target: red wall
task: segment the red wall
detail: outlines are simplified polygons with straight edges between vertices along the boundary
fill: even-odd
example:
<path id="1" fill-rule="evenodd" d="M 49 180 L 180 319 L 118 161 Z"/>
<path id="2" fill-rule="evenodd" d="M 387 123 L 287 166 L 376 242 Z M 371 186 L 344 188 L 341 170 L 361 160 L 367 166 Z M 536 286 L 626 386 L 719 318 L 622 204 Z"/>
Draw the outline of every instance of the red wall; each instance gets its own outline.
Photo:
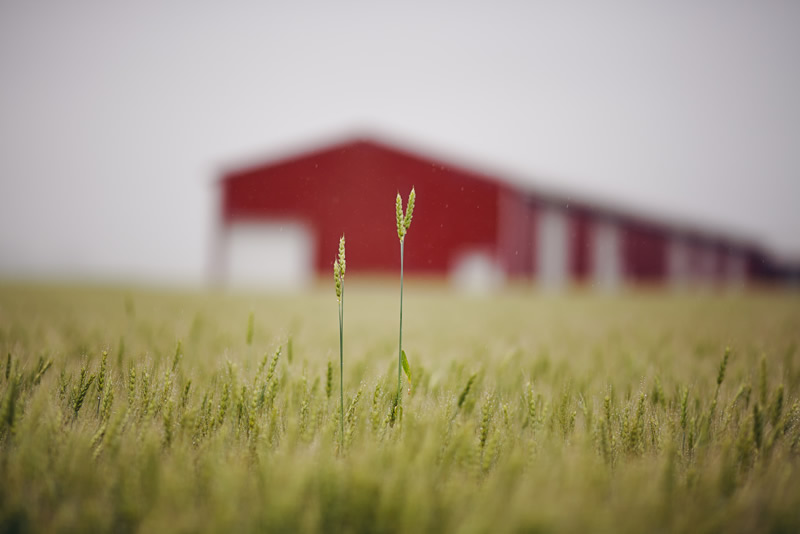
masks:
<path id="1" fill-rule="evenodd" d="M 590 275 L 591 263 L 590 256 L 590 231 L 591 219 L 589 213 L 583 210 L 577 209 L 568 211 L 569 219 L 569 269 L 572 280 L 582 282 L 586 282 Z"/>
<path id="2" fill-rule="evenodd" d="M 396 231 L 395 198 L 399 190 L 405 203 L 413 185 L 417 198 L 412 224 L 405 240 L 405 267 L 408 272 L 441 274 L 446 272 L 455 253 L 470 248 L 496 249 L 498 210 L 498 185 L 488 177 L 451 167 L 372 142 L 355 141 L 280 162 L 230 174 L 222 182 L 222 217 L 224 224 L 240 220 L 294 219 L 309 223 L 315 235 L 315 268 L 323 274 L 331 270 L 340 235 L 346 234 L 348 270 L 376 272 L 399 270 L 399 242 Z"/>
<path id="3" fill-rule="evenodd" d="M 649 283 L 662 282 L 667 278 L 667 266 L 668 242 L 666 234 L 658 228 L 647 224 L 635 221 L 623 222 L 622 229 L 622 253 L 623 273 L 627 281 Z"/>
<path id="4" fill-rule="evenodd" d="M 532 206 L 520 192 L 508 187 L 501 187 L 499 192 L 498 217 L 498 233 L 497 237 L 498 249 L 498 260 L 505 271 L 509 276 L 517 278 L 529 277 L 533 274 L 534 262 L 533 248 L 534 244 L 534 226 L 536 214 Z"/>
<path id="5" fill-rule="evenodd" d="M 543 202 L 552 202 L 503 184 L 495 177 L 473 172 L 372 141 L 357 140 L 277 162 L 230 173 L 220 183 L 222 198 L 221 214 L 223 225 L 246 220 L 293 220 L 308 225 L 313 233 L 316 270 L 323 275 L 329 273 L 336 253 L 339 236 L 346 233 L 348 266 L 351 271 L 392 272 L 399 270 L 399 243 L 396 232 L 394 201 L 398 190 L 406 201 L 412 185 L 416 187 L 417 203 L 411 228 L 406 238 L 405 267 L 411 273 L 445 274 L 460 253 L 470 250 L 489 251 L 509 276 L 535 276 L 537 217 Z M 626 217 L 620 220 L 623 278 L 633 282 L 655 283 L 664 281 L 667 275 L 668 238 L 674 230 L 655 222 Z M 573 280 L 584 281 L 591 275 L 591 227 L 598 215 L 590 206 L 578 206 L 569 210 L 569 274 Z M 782 272 L 763 253 L 744 247 L 735 247 L 746 252 L 748 275 L 761 278 L 779 278 Z"/>

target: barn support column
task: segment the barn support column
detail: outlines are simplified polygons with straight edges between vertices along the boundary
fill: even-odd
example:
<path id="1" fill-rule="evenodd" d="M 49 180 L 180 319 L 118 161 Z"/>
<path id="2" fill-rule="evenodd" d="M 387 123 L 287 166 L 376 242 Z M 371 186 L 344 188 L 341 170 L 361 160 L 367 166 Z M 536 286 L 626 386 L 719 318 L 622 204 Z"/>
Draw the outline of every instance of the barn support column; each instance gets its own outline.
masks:
<path id="1" fill-rule="evenodd" d="M 725 268 L 724 277 L 727 288 L 735 290 L 740 289 L 745 286 L 746 276 L 746 262 L 743 254 L 735 250 L 729 250 L 725 257 Z"/>

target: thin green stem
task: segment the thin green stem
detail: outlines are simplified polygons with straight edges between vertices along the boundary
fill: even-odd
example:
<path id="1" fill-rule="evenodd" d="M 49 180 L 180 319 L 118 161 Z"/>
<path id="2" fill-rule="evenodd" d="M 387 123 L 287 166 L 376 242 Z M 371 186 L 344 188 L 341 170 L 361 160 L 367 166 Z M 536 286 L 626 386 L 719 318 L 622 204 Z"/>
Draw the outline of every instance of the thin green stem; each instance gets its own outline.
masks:
<path id="1" fill-rule="evenodd" d="M 402 345 L 403 301 L 403 272 L 404 240 L 400 239 L 401 268 L 400 275 L 400 313 L 399 336 L 398 361 L 398 385 L 396 405 L 400 404 L 402 388 L 401 370 L 402 364 Z"/>
<path id="2" fill-rule="evenodd" d="M 340 344 L 340 449 L 343 453 L 344 423 L 343 394 L 343 308 L 344 288 L 342 284 L 341 298 L 339 304 L 339 322 Z"/>

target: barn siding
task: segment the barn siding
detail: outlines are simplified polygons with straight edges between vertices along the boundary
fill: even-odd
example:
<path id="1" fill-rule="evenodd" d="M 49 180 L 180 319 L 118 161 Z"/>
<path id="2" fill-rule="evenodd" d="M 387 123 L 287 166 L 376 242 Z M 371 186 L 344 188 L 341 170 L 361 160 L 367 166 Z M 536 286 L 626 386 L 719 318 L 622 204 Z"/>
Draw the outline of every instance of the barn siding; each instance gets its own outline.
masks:
<path id="1" fill-rule="evenodd" d="M 667 263 L 667 275 L 670 285 L 676 288 L 684 288 L 691 280 L 690 249 L 685 237 L 676 234 L 671 236 L 669 239 Z"/>
<path id="2" fill-rule="evenodd" d="M 691 243 L 690 250 L 690 279 L 694 285 L 706 286 L 711 284 L 715 281 L 717 272 L 717 253 L 713 244 L 706 239 L 694 238 Z"/>
<path id="3" fill-rule="evenodd" d="M 587 282 L 591 273 L 591 233 L 592 225 L 590 216 L 585 210 L 573 209 L 569 211 L 570 216 L 569 221 L 570 226 L 569 239 L 569 270 L 572 280 L 581 283 Z"/>
<path id="4" fill-rule="evenodd" d="M 745 282 L 747 277 L 746 268 L 746 258 L 744 253 L 734 248 L 729 248 L 726 253 L 724 278 L 726 283 L 733 286 L 740 286 Z"/>
<path id="5" fill-rule="evenodd" d="M 533 221 L 534 213 L 524 195 L 517 191 L 510 188 L 502 188 L 499 192 L 497 250 L 498 262 L 508 276 L 515 278 L 531 277 L 533 270 L 533 248 L 534 244 L 533 229 Z"/>
<path id="6" fill-rule="evenodd" d="M 405 246 L 405 269 L 411 273 L 445 273 L 456 255 L 466 250 L 480 248 L 496 250 L 499 186 L 486 177 L 368 142 L 357 142 L 234 174 L 224 182 L 223 220 L 227 223 L 238 220 L 297 217 L 308 220 L 316 236 L 315 267 L 319 273 L 329 272 L 340 234 L 347 236 L 348 264 L 353 271 L 383 272 L 399 270 L 399 242 L 397 237 L 394 205 L 396 194 L 400 191 L 405 203 L 412 186 L 417 189 L 417 207 Z"/>
<path id="7" fill-rule="evenodd" d="M 550 277 L 556 286 L 569 280 L 598 282 L 597 221 L 610 215 L 616 221 L 612 246 L 619 249 L 614 273 L 618 279 L 639 283 L 657 283 L 680 278 L 690 281 L 758 279 L 777 280 L 793 272 L 791 266 L 779 266 L 756 248 L 740 244 L 731 244 L 689 233 L 681 246 L 683 258 L 675 259 L 674 229 L 652 222 L 596 209 L 581 203 L 554 216 L 555 198 L 518 191 L 492 176 L 471 171 L 370 140 L 359 140 L 230 173 L 221 182 L 220 228 L 212 246 L 218 256 L 225 247 L 226 228 L 238 222 L 288 220 L 305 222 L 313 235 L 315 271 L 328 275 L 340 234 L 347 234 L 349 267 L 356 272 L 396 272 L 399 268 L 399 254 L 394 215 L 394 200 L 398 190 L 406 200 L 410 187 L 416 186 L 419 200 L 412 228 L 407 237 L 405 267 L 409 273 L 445 275 L 459 258 L 479 251 L 511 277 Z M 224 271 L 224 261 L 212 266 L 212 274 Z"/>
<path id="8" fill-rule="evenodd" d="M 663 282 L 666 276 L 667 260 L 667 250 L 666 238 L 663 232 L 658 229 L 647 224 L 636 221 L 626 221 L 624 224 L 622 250 L 623 268 L 626 280 L 636 283 L 652 283 Z"/>

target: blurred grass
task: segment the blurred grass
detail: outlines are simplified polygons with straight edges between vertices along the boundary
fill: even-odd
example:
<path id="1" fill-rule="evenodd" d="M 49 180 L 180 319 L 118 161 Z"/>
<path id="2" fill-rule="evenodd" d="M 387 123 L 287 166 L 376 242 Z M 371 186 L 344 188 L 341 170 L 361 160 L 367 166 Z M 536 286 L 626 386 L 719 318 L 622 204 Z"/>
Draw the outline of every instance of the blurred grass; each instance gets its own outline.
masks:
<path id="1" fill-rule="evenodd" d="M 800 528 L 800 354 L 800 300 L 797 295 L 766 292 L 691 296 L 642 291 L 607 297 L 574 292 L 558 298 L 519 290 L 488 297 L 454 296 L 439 286 L 409 282 L 404 301 L 404 342 L 415 381 L 406 391 L 401 423 L 388 425 L 396 365 L 398 295 L 395 286 L 349 283 L 344 329 L 346 429 L 344 451 L 338 447 L 338 398 L 326 395 L 327 365 L 338 366 L 337 302 L 332 288 L 294 296 L 174 292 L 105 288 L 0 286 L 0 531 L 216 532 L 226 530 L 381 532 L 653 532 L 797 532 Z M 75 417 L 81 369 L 96 377 Z M 733 351 L 717 394 L 719 365 L 727 346 Z M 97 390 L 103 350 L 108 352 L 104 391 Z M 459 408 L 458 400 L 473 372 L 477 377 Z M 281 347 L 273 378 L 267 379 L 270 361 Z M 252 343 L 246 342 L 252 313 Z"/>

